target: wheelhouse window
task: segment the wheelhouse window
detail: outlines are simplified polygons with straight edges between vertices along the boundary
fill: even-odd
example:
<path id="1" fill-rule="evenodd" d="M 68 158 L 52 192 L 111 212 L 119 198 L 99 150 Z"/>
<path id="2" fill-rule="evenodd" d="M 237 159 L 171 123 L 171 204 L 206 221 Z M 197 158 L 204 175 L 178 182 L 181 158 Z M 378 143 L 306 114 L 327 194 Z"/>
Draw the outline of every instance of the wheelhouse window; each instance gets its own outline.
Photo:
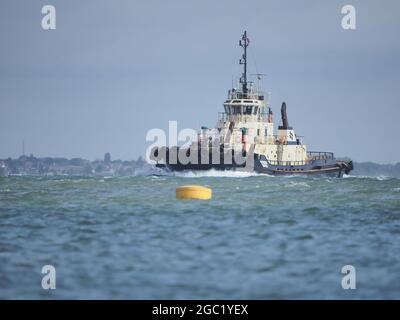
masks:
<path id="1" fill-rule="evenodd" d="M 244 113 L 242 113 L 246 115 L 250 115 L 252 114 L 253 106 L 244 106 Z"/>
<path id="2" fill-rule="evenodd" d="M 233 114 L 240 114 L 242 113 L 241 106 L 232 106 L 231 109 L 232 107 Z"/>

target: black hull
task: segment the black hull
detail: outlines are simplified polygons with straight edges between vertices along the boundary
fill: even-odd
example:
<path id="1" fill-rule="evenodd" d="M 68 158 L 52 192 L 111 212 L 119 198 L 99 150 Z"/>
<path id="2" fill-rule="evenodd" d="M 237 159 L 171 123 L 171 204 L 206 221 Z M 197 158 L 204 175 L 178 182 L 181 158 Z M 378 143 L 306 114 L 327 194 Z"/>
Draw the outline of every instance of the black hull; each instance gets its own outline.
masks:
<path id="1" fill-rule="evenodd" d="M 325 160 L 315 160 L 303 165 L 273 165 L 262 159 L 259 155 L 255 154 L 254 159 L 249 165 L 243 164 L 239 165 L 234 163 L 230 164 L 226 164 L 222 163 L 218 164 L 205 163 L 193 164 L 192 163 L 184 164 L 177 162 L 178 163 L 157 164 L 157 168 L 163 168 L 170 171 L 204 171 L 212 169 L 222 171 L 226 170 L 233 171 L 243 171 L 260 173 L 277 176 L 290 175 L 311 176 L 315 176 L 319 175 L 333 177 L 341 177 L 345 174 L 348 174 L 353 168 L 352 160 L 348 162 L 339 160 L 331 159 L 329 161 Z"/>
<path id="2" fill-rule="evenodd" d="M 319 175 L 333 177 L 343 177 L 344 172 L 340 166 L 332 167 L 302 171 L 294 171 L 260 170 L 261 169 L 247 170 L 243 166 L 225 165 L 207 165 L 203 164 L 195 165 L 187 165 L 179 164 L 173 165 L 157 164 L 156 167 L 165 169 L 169 171 L 174 171 L 178 172 L 183 171 L 205 171 L 209 170 L 228 171 L 247 171 L 265 174 L 277 176 L 299 175 L 304 176 L 315 175 Z"/>

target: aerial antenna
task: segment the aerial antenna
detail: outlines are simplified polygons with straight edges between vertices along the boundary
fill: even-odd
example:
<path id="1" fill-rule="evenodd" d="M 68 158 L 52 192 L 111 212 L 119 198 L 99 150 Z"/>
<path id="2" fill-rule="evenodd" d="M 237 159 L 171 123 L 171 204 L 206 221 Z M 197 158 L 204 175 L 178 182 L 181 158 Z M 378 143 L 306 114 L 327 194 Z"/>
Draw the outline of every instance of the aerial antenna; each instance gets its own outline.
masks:
<path id="1" fill-rule="evenodd" d="M 243 47 L 244 52 L 242 56 L 242 59 L 239 60 L 239 63 L 244 65 L 244 68 L 242 76 L 240 79 L 240 83 L 242 84 L 242 90 L 244 95 L 247 95 L 248 90 L 247 87 L 247 48 L 249 45 L 249 40 L 247 37 L 247 31 L 244 31 L 244 32 L 240 41 L 239 40 L 239 44 L 242 48 Z"/>
<path id="2" fill-rule="evenodd" d="M 256 83 L 256 87 L 259 92 L 261 89 L 260 85 L 260 81 L 261 81 L 263 76 L 266 76 L 266 74 L 262 73 L 254 73 L 256 74 L 251 74 L 252 76 L 256 76 L 257 81 Z"/>
<path id="3" fill-rule="evenodd" d="M 252 76 L 256 76 L 258 80 L 261 80 L 263 76 L 266 76 L 266 74 L 262 73 L 254 73 L 256 74 L 251 74 Z"/>

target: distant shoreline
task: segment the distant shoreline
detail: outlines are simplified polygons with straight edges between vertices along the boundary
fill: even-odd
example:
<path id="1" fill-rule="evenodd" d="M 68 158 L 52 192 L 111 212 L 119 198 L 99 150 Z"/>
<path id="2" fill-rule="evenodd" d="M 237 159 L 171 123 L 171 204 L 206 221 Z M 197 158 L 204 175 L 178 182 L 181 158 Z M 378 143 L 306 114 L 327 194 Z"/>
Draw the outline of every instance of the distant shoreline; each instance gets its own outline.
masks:
<path id="1" fill-rule="evenodd" d="M 0 159 L 0 176 L 25 175 L 35 175 L 52 176 L 56 175 L 75 176 L 130 176 L 135 175 L 146 168 L 150 169 L 152 166 L 141 157 L 136 160 L 112 160 L 110 153 L 105 153 L 103 160 L 96 160 L 92 161 L 81 158 L 45 157 L 25 156 L 25 155 L 15 159 L 10 158 L 4 159 Z M 371 162 L 354 162 L 354 170 L 351 175 L 364 176 L 384 176 L 400 178 L 400 162 L 395 164 L 382 164 Z"/>
<path id="2" fill-rule="evenodd" d="M 115 176 L 124 176 L 135 175 L 137 171 L 148 165 L 146 163 L 140 156 L 137 160 L 124 161 L 122 160 L 112 160 L 110 153 L 105 153 L 103 160 L 96 160 L 92 161 L 81 158 L 73 158 L 69 159 L 61 157 L 36 157 L 32 155 L 28 156 L 23 155 L 16 159 L 9 158 L 7 159 L 0 159 L 0 176 L 19 175 L 56 175 L 79 176 L 102 176 L 106 175 Z"/>

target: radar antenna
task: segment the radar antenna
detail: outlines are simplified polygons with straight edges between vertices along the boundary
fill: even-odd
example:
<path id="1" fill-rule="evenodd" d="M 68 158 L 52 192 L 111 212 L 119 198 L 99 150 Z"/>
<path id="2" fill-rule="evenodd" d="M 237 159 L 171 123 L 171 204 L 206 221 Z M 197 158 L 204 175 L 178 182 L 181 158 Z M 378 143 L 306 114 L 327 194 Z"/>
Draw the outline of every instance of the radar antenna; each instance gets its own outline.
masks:
<path id="1" fill-rule="evenodd" d="M 244 95 L 247 96 L 248 89 L 247 86 L 247 48 L 249 45 L 249 40 L 247 37 L 247 31 L 244 31 L 244 32 L 240 41 L 239 40 L 239 45 L 243 48 L 244 52 L 242 56 L 242 59 L 239 60 L 239 63 L 244 65 L 244 68 L 242 76 L 240 79 L 240 83 L 242 84 L 242 90 Z"/>

